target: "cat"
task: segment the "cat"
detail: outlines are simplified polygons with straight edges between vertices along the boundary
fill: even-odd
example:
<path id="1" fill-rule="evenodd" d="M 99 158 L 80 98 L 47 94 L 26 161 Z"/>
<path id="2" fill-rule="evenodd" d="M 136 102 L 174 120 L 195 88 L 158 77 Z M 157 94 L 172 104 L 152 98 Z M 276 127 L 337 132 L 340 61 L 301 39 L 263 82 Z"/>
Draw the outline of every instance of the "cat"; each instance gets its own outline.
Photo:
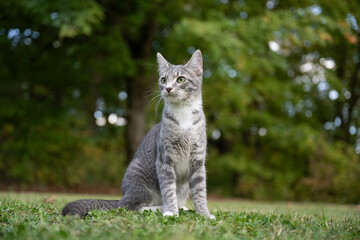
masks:
<path id="1" fill-rule="evenodd" d="M 201 50 L 196 50 L 190 60 L 184 65 L 172 65 L 158 52 L 157 57 L 159 77 L 158 83 L 161 96 L 165 103 L 162 115 L 162 120 L 149 131 L 142 141 L 126 171 L 121 187 L 124 197 L 120 200 L 108 200 L 86 199 L 70 202 L 62 209 L 62 215 L 76 215 L 85 216 L 91 209 L 99 209 L 126 208 L 130 210 L 160 210 L 164 216 L 178 216 L 180 208 L 184 208 L 191 192 L 196 213 L 212 219 L 216 219 L 209 211 L 207 206 L 206 185 L 206 174 L 205 165 L 207 138 L 205 117 L 202 106 L 202 86 L 203 64 Z"/>

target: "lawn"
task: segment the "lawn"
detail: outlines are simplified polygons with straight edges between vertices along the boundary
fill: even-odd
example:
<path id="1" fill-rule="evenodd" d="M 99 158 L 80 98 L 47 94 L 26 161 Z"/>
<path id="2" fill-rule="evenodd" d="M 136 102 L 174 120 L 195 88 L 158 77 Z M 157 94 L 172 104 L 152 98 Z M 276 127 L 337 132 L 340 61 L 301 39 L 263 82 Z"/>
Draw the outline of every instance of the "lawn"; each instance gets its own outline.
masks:
<path id="1" fill-rule="evenodd" d="M 62 207 L 68 202 L 76 199 L 87 198 L 119 199 L 115 196 L 54 194 L 48 193 L 24 193 L 0 192 L 0 239 L 135 239 L 164 239 L 168 240 L 189 239 L 334 239 L 360 239 L 360 213 L 359 206 L 351 205 L 320 204 L 308 203 L 276 203 L 230 200 L 211 200 L 209 204 L 211 212 L 216 216 L 216 220 L 207 219 L 199 216 L 192 211 L 181 211 L 179 217 L 162 217 L 160 213 L 148 212 L 131 212 L 121 209 L 114 210 L 107 212 L 94 210 L 84 219 L 69 217 L 62 217 L 60 213 Z"/>

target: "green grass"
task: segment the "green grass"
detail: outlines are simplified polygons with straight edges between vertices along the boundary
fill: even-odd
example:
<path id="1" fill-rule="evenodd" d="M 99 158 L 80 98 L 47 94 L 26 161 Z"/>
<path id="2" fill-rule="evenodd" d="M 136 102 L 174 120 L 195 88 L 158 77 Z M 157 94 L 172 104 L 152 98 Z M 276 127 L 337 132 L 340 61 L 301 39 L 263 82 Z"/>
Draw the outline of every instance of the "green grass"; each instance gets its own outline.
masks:
<path id="1" fill-rule="evenodd" d="M 162 217 L 160 213 L 148 212 L 131 212 L 120 209 L 107 212 L 94 210 L 84 219 L 69 217 L 62 217 L 60 212 L 65 203 L 79 198 L 95 198 L 118 199 L 118 196 L 81 195 L 34 193 L 18 193 L 0 192 L 0 239 L 149 239 L 164 239 L 168 240 L 187 239 L 332 239 L 360 239 L 360 211 L 355 205 L 317 204 L 305 203 L 266 203 L 246 201 L 222 200 L 214 200 L 209 202 L 210 209 L 218 220 L 211 220 L 199 216 L 192 211 L 181 211 L 179 217 Z M 49 197 L 53 197 L 49 203 L 43 201 Z"/>

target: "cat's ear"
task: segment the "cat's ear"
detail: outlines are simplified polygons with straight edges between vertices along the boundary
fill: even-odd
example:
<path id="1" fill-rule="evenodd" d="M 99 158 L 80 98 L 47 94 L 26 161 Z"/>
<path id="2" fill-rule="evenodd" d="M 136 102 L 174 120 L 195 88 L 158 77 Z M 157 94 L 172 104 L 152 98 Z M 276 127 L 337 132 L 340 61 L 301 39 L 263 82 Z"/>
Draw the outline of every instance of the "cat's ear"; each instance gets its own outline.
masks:
<path id="1" fill-rule="evenodd" d="M 203 71 L 203 63 L 202 54 L 200 50 L 196 50 L 193 54 L 191 58 L 185 65 L 188 68 L 192 69 L 195 73 L 197 76 L 201 76 Z"/>
<path id="2" fill-rule="evenodd" d="M 157 57 L 158 69 L 159 72 L 163 72 L 166 68 L 170 66 L 170 63 L 159 53 L 157 53 Z"/>

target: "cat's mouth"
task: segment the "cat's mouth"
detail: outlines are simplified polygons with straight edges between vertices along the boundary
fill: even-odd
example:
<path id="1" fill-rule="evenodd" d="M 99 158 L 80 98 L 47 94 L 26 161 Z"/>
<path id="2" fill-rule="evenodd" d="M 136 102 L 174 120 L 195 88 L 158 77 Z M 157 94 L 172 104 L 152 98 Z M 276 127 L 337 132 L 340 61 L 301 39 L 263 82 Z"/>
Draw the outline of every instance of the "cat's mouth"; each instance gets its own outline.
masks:
<path id="1" fill-rule="evenodd" d="M 172 103 L 176 103 L 180 101 L 179 96 L 173 92 L 167 93 L 169 92 L 167 92 L 163 94 L 163 97 L 168 100 L 168 101 Z"/>
<path id="2" fill-rule="evenodd" d="M 171 98 L 176 97 L 176 94 L 173 92 L 165 92 L 164 96 L 167 97 Z"/>

